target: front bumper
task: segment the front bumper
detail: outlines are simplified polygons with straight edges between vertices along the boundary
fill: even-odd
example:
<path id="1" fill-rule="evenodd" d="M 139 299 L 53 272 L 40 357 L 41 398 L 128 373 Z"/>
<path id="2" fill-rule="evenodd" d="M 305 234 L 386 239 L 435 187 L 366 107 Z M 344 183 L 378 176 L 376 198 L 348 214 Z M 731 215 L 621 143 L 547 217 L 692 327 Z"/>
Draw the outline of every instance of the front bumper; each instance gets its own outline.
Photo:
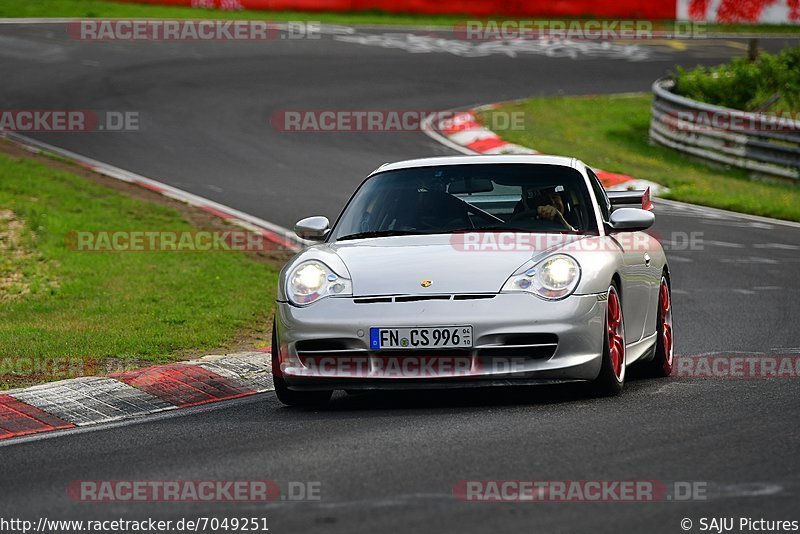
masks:
<path id="1" fill-rule="evenodd" d="M 404 389 L 550 383 L 593 380 L 599 374 L 602 358 L 606 303 L 601 295 L 573 295 L 561 301 L 545 301 L 532 295 L 517 293 L 488 296 L 474 300 L 427 300 L 407 302 L 359 302 L 351 297 L 327 298 L 302 309 L 280 301 L 277 305 L 278 369 L 289 388 L 299 390 L 330 389 Z M 369 350 L 369 331 L 371 327 L 411 327 L 472 325 L 473 331 L 473 349 L 376 351 Z"/>

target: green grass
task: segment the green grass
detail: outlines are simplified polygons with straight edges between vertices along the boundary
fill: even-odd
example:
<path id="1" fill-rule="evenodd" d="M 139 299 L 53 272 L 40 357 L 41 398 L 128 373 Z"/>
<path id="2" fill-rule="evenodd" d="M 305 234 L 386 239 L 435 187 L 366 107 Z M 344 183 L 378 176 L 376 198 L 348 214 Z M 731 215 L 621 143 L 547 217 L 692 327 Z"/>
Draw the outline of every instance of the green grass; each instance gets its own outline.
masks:
<path id="1" fill-rule="evenodd" d="M 476 18 L 467 14 L 453 15 L 421 15 L 409 13 L 389 13 L 376 10 L 338 13 L 331 12 L 269 11 L 242 10 L 235 11 L 152 5 L 100 0 L 0 0 L 0 17 L 18 18 L 23 17 L 50 17 L 159 18 L 180 19 L 184 18 L 207 19 L 257 19 L 279 21 L 317 21 L 330 24 L 453 26 Z M 797 26 L 776 24 L 754 25 L 736 24 L 728 25 L 709 24 L 704 27 L 709 34 L 720 32 L 745 33 L 799 33 Z M 493 18 L 499 20 L 514 20 L 518 18 L 499 15 Z"/>
<path id="2" fill-rule="evenodd" d="M 102 369 L 107 362 L 135 365 L 166 362 L 239 343 L 242 333 L 266 332 L 268 319 L 272 311 L 277 273 L 274 268 L 238 252 L 80 252 L 66 246 L 69 231 L 94 230 L 194 230 L 176 209 L 135 199 L 76 175 L 31 160 L 0 153 L 0 315 L 0 389 L 30 383 L 32 377 L 7 375 L 16 358 L 40 359 L 59 358 L 79 359 Z M 63 378 L 43 375 L 33 381 Z"/>
<path id="3" fill-rule="evenodd" d="M 487 124 L 492 124 L 491 113 L 506 112 L 522 112 L 524 127 L 496 132 L 507 140 L 547 153 L 574 156 L 593 166 L 666 185 L 671 191 L 663 197 L 740 212 L 800 221 L 800 187 L 790 184 L 756 181 L 749 179 L 746 172 L 736 169 L 716 169 L 667 148 L 650 144 L 648 135 L 651 95 L 632 96 L 560 97 L 535 98 L 501 107 L 497 110 L 483 113 L 481 119 Z M 502 117 L 496 117 L 493 123 L 502 124 Z"/>
<path id="4" fill-rule="evenodd" d="M 397 25 L 429 25 L 446 26 L 465 21 L 465 16 L 428 16 L 409 14 L 391 14 L 378 11 L 350 12 L 352 13 L 242 10 L 238 11 L 152 5 L 122 2 L 111 2 L 103 0 L 0 0 L 0 17 L 66 17 L 91 18 L 95 17 L 112 18 L 219 19 L 255 19 L 277 21 L 316 21 L 332 24 Z"/>

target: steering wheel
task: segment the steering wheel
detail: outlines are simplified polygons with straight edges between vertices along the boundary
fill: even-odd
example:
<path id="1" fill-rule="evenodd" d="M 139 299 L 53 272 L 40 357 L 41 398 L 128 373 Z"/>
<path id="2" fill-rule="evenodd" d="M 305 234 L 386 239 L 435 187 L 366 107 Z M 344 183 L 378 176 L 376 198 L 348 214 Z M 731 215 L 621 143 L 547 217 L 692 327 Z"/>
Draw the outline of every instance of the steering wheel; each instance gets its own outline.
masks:
<path id="1" fill-rule="evenodd" d="M 464 227 L 465 225 L 474 226 L 467 216 L 467 218 L 458 217 L 444 221 L 432 223 L 424 218 L 420 218 L 415 225 L 404 225 L 398 228 L 399 230 L 420 231 L 436 231 L 454 229 Z"/>
<path id="2" fill-rule="evenodd" d="M 524 218 L 537 220 L 539 223 L 543 222 L 552 223 L 553 229 L 572 229 L 560 216 L 558 219 L 546 219 L 539 216 L 537 210 L 527 210 L 513 215 L 507 220 L 508 223 Z"/>
<path id="3" fill-rule="evenodd" d="M 507 221 L 508 222 L 516 221 L 516 220 L 524 218 L 532 218 L 538 220 L 540 218 L 536 209 L 532 210 L 526 210 L 512 215 Z"/>

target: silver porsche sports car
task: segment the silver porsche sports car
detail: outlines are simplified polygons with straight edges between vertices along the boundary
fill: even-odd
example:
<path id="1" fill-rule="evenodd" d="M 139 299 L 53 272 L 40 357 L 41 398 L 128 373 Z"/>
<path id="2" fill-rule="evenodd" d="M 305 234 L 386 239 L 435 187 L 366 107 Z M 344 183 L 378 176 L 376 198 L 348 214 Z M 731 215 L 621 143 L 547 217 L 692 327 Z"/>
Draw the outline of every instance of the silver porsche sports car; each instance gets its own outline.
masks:
<path id="1" fill-rule="evenodd" d="M 298 222 L 294 231 L 306 240 L 319 242 L 304 249 L 281 270 L 272 348 L 272 367 L 277 398 L 288 405 L 313 405 L 328 402 L 333 390 L 438 388 L 584 381 L 600 394 L 617 394 L 623 386 L 627 366 L 639 360 L 652 376 L 669 376 L 673 362 L 673 343 L 670 274 L 661 244 L 645 231 L 655 222 L 648 191 L 606 192 L 594 172 L 580 161 L 563 156 L 497 155 L 428 158 L 383 165 L 364 180 L 332 227 L 325 217 L 311 217 Z"/>

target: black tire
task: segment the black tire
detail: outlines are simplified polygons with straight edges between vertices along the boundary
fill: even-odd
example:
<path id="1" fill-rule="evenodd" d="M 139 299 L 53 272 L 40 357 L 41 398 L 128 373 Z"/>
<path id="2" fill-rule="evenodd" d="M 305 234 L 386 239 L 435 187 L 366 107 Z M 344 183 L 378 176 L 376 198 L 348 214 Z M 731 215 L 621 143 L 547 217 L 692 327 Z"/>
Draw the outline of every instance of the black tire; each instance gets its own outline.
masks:
<path id="1" fill-rule="evenodd" d="M 622 361 L 619 370 L 619 377 L 612 359 L 612 353 L 609 340 L 609 309 L 606 313 L 606 319 L 604 328 L 603 345 L 603 355 L 601 369 L 598 376 L 591 384 L 591 393 L 597 396 L 611 396 L 618 395 L 623 389 L 626 372 L 624 344 L 624 320 L 621 303 L 621 299 L 616 283 L 613 281 L 609 288 L 608 293 L 609 308 L 611 307 L 612 293 L 616 297 L 619 308 L 619 317 L 622 328 Z"/>
<path id="2" fill-rule="evenodd" d="M 276 323 L 273 321 L 271 360 L 272 365 L 273 381 L 277 398 L 284 404 L 288 406 L 303 407 L 318 407 L 323 406 L 329 402 L 333 392 L 332 390 L 318 391 L 297 391 L 289 389 L 282 375 L 280 368 L 280 363 L 278 357 L 278 344 Z"/>
<path id="3" fill-rule="evenodd" d="M 671 375 L 674 365 L 674 341 L 673 336 L 671 288 L 666 276 L 662 276 L 660 287 L 656 320 L 657 324 L 656 329 L 657 338 L 654 357 L 651 361 L 644 363 L 643 370 L 647 376 L 657 378 L 667 377 Z"/>

